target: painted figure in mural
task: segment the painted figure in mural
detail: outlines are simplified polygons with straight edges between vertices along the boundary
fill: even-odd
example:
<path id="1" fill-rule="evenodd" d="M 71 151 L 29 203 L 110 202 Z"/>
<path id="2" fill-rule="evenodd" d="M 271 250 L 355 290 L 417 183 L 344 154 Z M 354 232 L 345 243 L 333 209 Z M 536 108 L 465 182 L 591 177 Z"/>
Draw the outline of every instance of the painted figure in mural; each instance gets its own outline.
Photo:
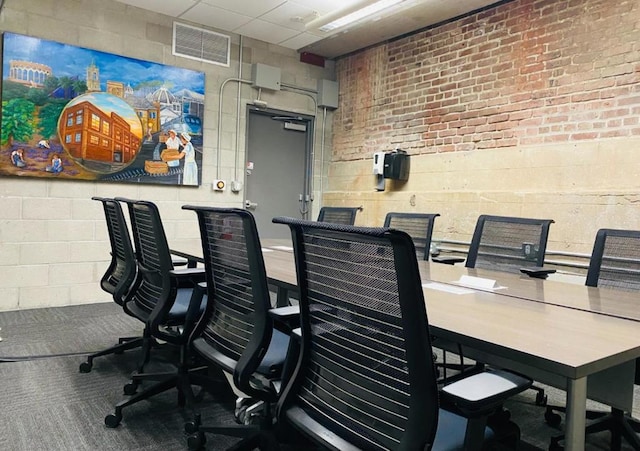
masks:
<path id="1" fill-rule="evenodd" d="M 198 169 L 195 157 L 195 150 L 191 142 L 191 136 L 186 132 L 182 132 L 180 135 L 180 141 L 183 148 L 180 152 L 172 154 L 166 157 L 167 164 L 171 167 L 174 166 L 179 165 L 179 160 L 184 158 L 184 165 L 182 183 L 184 185 L 198 185 Z"/>
<path id="2" fill-rule="evenodd" d="M 46 166 L 45 171 L 57 174 L 63 171 L 63 169 L 62 160 L 60 159 L 58 154 L 54 153 L 51 160 L 51 164 Z"/>
<path id="3" fill-rule="evenodd" d="M 160 157 L 166 161 L 169 167 L 178 167 L 179 163 L 178 159 L 173 158 L 178 155 L 181 142 L 178 138 L 175 130 L 172 129 L 168 131 L 169 136 L 165 143 L 167 148 L 163 152 L 167 157 Z"/>
<path id="4" fill-rule="evenodd" d="M 24 159 L 24 151 L 21 147 L 20 149 L 14 150 L 11 154 L 11 160 L 13 165 L 19 168 L 22 168 L 26 166 L 26 163 Z"/>
<path id="5" fill-rule="evenodd" d="M 50 147 L 50 146 L 47 140 L 43 139 L 38 142 L 38 148 L 45 148 L 49 149 Z"/>
<path id="6" fill-rule="evenodd" d="M 180 139 L 184 149 L 181 151 L 179 158 L 184 158 L 184 164 L 182 184 L 187 185 L 198 185 L 198 169 L 195 157 L 195 150 L 191 142 L 191 136 L 186 132 L 181 132 Z"/>

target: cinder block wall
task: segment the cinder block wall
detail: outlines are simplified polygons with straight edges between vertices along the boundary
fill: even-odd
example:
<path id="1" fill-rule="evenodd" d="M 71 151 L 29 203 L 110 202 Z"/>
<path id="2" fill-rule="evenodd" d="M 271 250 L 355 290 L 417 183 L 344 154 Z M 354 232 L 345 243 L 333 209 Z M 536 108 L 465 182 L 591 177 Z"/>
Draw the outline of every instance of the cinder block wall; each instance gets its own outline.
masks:
<path id="1" fill-rule="evenodd" d="M 340 205 L 358 204 L 364 207 L 357 220 L 361 224 L 381 224 L 387 210 L 439 212 L 433 237 L 469 241 L 478 214 L 497 214 L 551 218 L 557 222 L 551 226 L 549 249 L 590 253 L 596 230 L 601 227 L 640 228 L 638 201 L 640 193 L 640 3 L 632 1 L 614 2 L 606 0 L 516 0 L 337 60 L 336 68 L 340 89 L 340 104 L 335 116 L 333 153 L 325 202 Z M 398 147 L 411 153 L 411 171 L 408 183 L 388 182 L 386 192 L 375 192 L 371 168 L 373 152 L 391 150 Z"/>
<path id="2" fill-rule="evenodd" d="M 101 205 L 91 200 L 92 196 L 120 196 L 152 200 L 159 205 L 168 238 L 172 247 L 193 252 L 199 248 L 199 237 L 194 213 L 181 210 L 183 204 L 196 204 L 240 207 L 243 203 L 243 194 L 212 192 L 211 183 L 216 177 L 217 136 L 221 134 L 221 158 L 220 177 L 227 180 L 234 178 L 237 145 L 240 155 L 238 161 L 244 162 L 246 104 L 257 97 L 257 92 L 243 83 L 241 90 L 241 107 L 237 109 L 237 84 L 228 82 L 221 111 L 219 111 L 220 86 L 226 80 L 239 77 L 240 37 L 232 35 L 231 66 L 227 68 L 173 56 L 171 51 L 173 18 L 132 7 L 112 0 L 6 0 L 0 16 L 0 31 L 7 31 L 204 72 L 206 76 L 203 158 L 203 185 L 198 188 L 152 185 L 102 183 L 10 177 L 0 179 L 0 311 L 16 309 L 110 301 L 110 297 L 99 289 L 99 281 L 109 260 L 109 245 Z M 299 55 L 295 51 L 247 38 L 242 39 L 242 79 L 251 79 L 251 63 L 261 63 L 281 68 L 282 83 L 315 91 L 318 79 L 334 79 L 334 66 L 328 63 L 325 69 L 299 62 Z M 272 108 L 315 115 L 314 103 L 308 96 L 284 91 L 270 93 L 265 91 L 261 96 Z M 314 175 L 320 179 L 322 165 L 317 151 Z M 316 125 L 316 149 L 321 141 L 320 117 Z M 236 118 L 240 116 L 240 136 L 236 139 Z M 222 128 L 218 127 L 220 113 L 223 117 Z M 327 137 L 325 147 L 331 149 Z M 313 186 L 322 186 L 318 180 Z"/>

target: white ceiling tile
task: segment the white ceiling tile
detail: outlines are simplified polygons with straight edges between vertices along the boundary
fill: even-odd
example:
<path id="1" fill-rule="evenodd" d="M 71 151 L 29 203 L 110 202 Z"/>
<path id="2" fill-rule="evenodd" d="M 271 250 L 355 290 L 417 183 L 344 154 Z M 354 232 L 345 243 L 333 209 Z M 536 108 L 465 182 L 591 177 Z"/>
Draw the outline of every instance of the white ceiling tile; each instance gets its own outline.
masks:
<path id="1" fill-rule="evenodd" d="M 276 8 L 261 16 L 260 19 L 274 24 L 304 32 L 305 28 L 305 24 L 314 19 L 314 10 L 310 8 L 296 4 L 292 2 L 288 2 Z"/>
<path id="2" fill-rule="evenodd" d="M 286 0 L 201 0 L 203 3 L 240 14 L 255 17 L 259 17 L 283 4 L 287 4 Z"/>
<path id="3" fill-rule="evenodd" d="M 234 31 L 243 25 L 252 21 L 251 17 L 232 12 L 205 4 L 199 3 L 180 17 L 180 18 L 204 25 L 228 31 Z"/>
<path id="4" fill-rule="evenodd" d="M 282 42 L 278 45 L 296 50 L 318 41 L 318 37 L 308 33 L 301 33 Z"/>
<path id="5" fill-rule="evenodd" d="M 292 0 L 287 3 L 299 5 L 317 11 L 321 17 L 322 16 L 332 12 L 347 9 L 357 4 L 361 4 L 363 0 Z"/>
<path id="6" fill-rule="evenodd" d="M 298 34 L 298 31 L 282 27 L 260 20 L 256 19 L 234 30 L 237 33 L 248 37 L 278 44 Z"/>
<path id="7" fill-rule="evenodd" d="M 193 6 L 198 0 L 178 0 L 180 1 L 172 0 L 118 0 L 122 3 L 170 16 L 179 16 Z"/>

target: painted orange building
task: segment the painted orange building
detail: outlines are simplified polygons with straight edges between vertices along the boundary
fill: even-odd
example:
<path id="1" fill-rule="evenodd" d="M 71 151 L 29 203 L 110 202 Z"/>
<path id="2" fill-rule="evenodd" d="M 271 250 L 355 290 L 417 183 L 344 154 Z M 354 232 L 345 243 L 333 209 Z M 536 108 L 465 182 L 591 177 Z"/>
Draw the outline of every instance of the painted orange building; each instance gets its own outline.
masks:
<path id="1" fill-rule="evenodd" d="M 134 159 L 140 146 L 140 138 L 131 132 L 131 128 L 128 122 L 116 113 L 107 114 L 88 101 L 84 101 L 65 109 L 59 123 L 59 130 L 65 147 L 74 158 L 108 163 L 125 164 Z"/>

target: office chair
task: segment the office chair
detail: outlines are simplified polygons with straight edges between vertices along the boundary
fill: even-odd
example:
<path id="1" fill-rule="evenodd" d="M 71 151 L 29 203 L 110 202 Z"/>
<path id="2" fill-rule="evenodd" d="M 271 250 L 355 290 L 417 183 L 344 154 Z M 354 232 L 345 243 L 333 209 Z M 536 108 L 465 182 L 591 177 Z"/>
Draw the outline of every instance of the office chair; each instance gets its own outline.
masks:
<path id="1" fill-rule="evenodd" d="M 480 268 L 498 271 L 516 273 L 523 267 L 543 267 L 550 225 L 555 221 L 548 219 L 542 219 L 481 215 L 477 221 L 465 264 L 466 268 Z M 462 348 L 458 345 L 458 353 L 461 364 L 444 364 L 444 371 L 451 369 L 462 371 L 476 371 L 484 367 L 483 363 L 478 362 L 474 365 L 465 365 Z M 546 405 L 547 398 L 542 387 L 531 386 L 537 393 L 535 401 L 537 405 Z M 444 256 L 433 261 L 448 260 Z"/>
<path id="2" fill-rule="evenodd" d="M 321 207 L 317 221 L 320 222 L 324 222 L 353 225 L 355 222 L 356 214 L 362 208 L 358 207 Z"/>
<path id="3" fill-rule="evenodd" d="M 518 272 L 521 267 L 543 267 L 550 224 L 554 222 L 554 220 L 508 217 L 481 215 L 478 219 L 465 265 L 469 268 L 480 268 L 508 272 Z"/>
<path id="4" fill-rule="evenodd" d="M 612 229 L 601 229 L 597 231 L 586 279 L 586 286 L 608 288 L 629 291 L 640 291 L 640 231 Z M 611 450 L 617 450 L 621 449 L 621 438 L 623 438 L 636 449 L 640 449 L 640 421 L 634 418 L 617 408 L 612 408 L 610 412 L 599 412 L 587 411 L 587 418 L 596 420 L 586 426 L 586 434 L 599 432 L 607 430 L 611 431 Z M 549 425 L 556 426 L 560 425 L 560 416 L 553 411 L 565 411 L 565 407 L 546 406 L 545 419 Z M 551 439 L 550 450 L 561 449 L 560 442 L 565 437 L 557 436 Z M 640 359 L 636 359 L 635 384 L 640 386 Z"/>
<path id="5" fill-rule="evenodd" d="M 244 423 L 240 425 L 201 425 L 200 413 L 195 413 L 193 420 L 185 424 L 189 449 L 199 449 L 206 443 L 206 432 L 243 437 L 243 441 L 234 448 L 251 447 L 252 441 L 260 437 L 259 430 L 268 427 L 272 419 L 270 406 L 277 399 L 278 391 L 277 381 L 280 376 L 289 344 L 289 335 L 273 327 L 274 322 L 269 313 L 271 306 L 263 257 L 255 220 L 250 212 L 240 209 L 196 207 L 187 205 L 182 208 L 196 211 L 201 234 L 207 282 L 208 301 L 205 313 L 192 335 L 192 347 L 202 360 L 232 375 L 234 387 L 243 394 L 236 403 L 237 407 L 244 402 L 247 409 L 237 412 L 238 420 Z M 252 400 L 248 404 L 243 398 Z"/>
<path id="6" fill-rule="evenodd" d="M 276 407 L 280 440 L 291 435 L 291 428 L 324 449 L 411 450 L 434 449 L 480 449 L 486 440 L 497 439 L 497 432 L 487 427 L 487 416 L 501 405 L 505 398 L 529 387 L 531 380 L 499 370 L 478 374 L 445 387 L 439 393 L 431 346 L 431 338 L 415 250 L 410 236 L 402 231 L 379 228 L 366 228 L 306 221 L 289 218 L 274 218 L 273 222 L 288 224 L 292 232 L 300 296 L 301 330 L 297 335 L 301 348 L 293 374 L 285 385 Z M 482 391 L 476 402 L 465 398 L 468 389 Z M 443 408 L 445 404 L 456 411 Z"/>
<path id="7" fill-rule="evenodd" d="M 187 351 L 188 337 L 204 309 L 206 298 L 202 289 L 198 289 L 198 283 L 204 281 L 204 269 L 197 268 L 174 269 L 165 233 L 157 206 L 151 202 L 116 199 L 128 205 L 136 254 L 137 275 L 124 304 L 125 311 L 145 324 L 143 339 L 143 360 L 137 372 L 132 377 L 132 381 L 124 386 L 124 394 L 132 396 L 116 404 L 114 414 L 106 415 L 105 425 L 112 428 L 118 426 L 122 419 L 122 410 L 128 406 L 173 388 L 177 388 L 179 396 L 178 400 L 180 405 L 184 405 L 184 397 L 189 388 L 184 385 L 185 374 L 190 370 Z M 165 373 L 144 373 L 144 367 L 149 361 L 151 348 L 157 339 L 177 346 L 181 352 L 177 371 Z M 145 380 L 160 381 L 136 394 L 138 386 Z"/>
<path id="8" fill-rule="evenodd" d="M 122 209 L 121 204 L 113 199 L 92 196 L 92 200 L 100 201 L 103 206 L 111 248 L 111 261 L 100 282 L 101 288 L 112 295 L 114 301 L 123 308 L 126 295 L 135 279 L 136 271 L 136 265 L 135 256 L 130 237 Z M 80 373 L 87 373 L 91 371 L 93 365 L 93 361 L 96 357 L 113 354 L 118 354 L 130 349 L 142 346 L 143 338 L 139 337 L 127 337 L 119 338 L 118 344 L 101 351 L 89 355 L 86 362 L 81 363 L 79 369 Z"/>
<path id="9" fill-rule="evenodd" d="M 392 228 L 404 231 L 412 238 L 418 259 L 423 260 L 429 260 L 431 240 L 435 218 L 441 215 L 437 214 L 408 213 L 388 212 L 385 218 L 384 225 L 385 228 Z"/>

